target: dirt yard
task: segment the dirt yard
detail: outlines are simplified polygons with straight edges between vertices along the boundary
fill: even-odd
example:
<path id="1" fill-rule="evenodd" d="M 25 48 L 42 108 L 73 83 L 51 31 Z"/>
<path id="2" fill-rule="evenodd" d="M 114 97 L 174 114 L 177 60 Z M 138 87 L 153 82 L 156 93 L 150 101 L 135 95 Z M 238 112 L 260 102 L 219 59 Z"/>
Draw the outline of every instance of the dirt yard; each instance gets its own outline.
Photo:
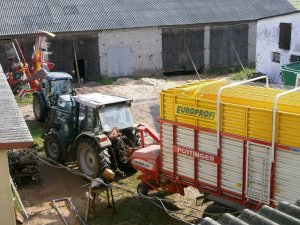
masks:
<path id="1" fill-rule="evenodd" d="M 54 199 L 65 197 L 71 197 L 74 204 L 80 214 L 84 217 L 86 207 L 88 185 L 85 180 L 62 169 L 53 168 L 41 163 L 40 171 L 41 181 L 39 185 L 27 185 L 23 187 L 19 187 L 19 192 L 26 208 L 32 218 L 24 224 L 37 225 L 44 224 L 59 225 L 63 223 L 56 212 L 52 207 L 50 203 Z M 77 94 L 97 92 L 111 94 L 128 97 L 133 99 L 132 110 L 136 123 L 140 122 L 145 123 L 159 131 L 158 126 L 157 119 L 159 115 L 159 93 L 162 89 L 197 80 L 197 76 L 177 76 L 166 79 L 159 79 L 143 78 L 138 80 L 134 80 L 126 78 L 119 79 L 112 85 L 99 85 L 99 83 L 93 82 L 88 83 L 77 89 Z M 185 224 L 170 217 L 161 209 L 147 201 L 140 200 L 121 190 L 114 189 L 116 204 L 117 209 L 119 213 L 113 216 L 111 210 L 106 209 L 104 210 L 98 209 L 99 213 L 96 215 L 96 219 L 89 219 L 89 224 L 117 224 L 121 225 L 130 224 L 144 225 L 161 224 Z M 204 207 L 196 206 L 195 199 L 199 195 L 198 191 L 191 188 L 188 188 L 184 197 L 177 195 L 167 196 L 167 198 L 175 202 L 170 207 L 186 214 L 191 214 L 196 217 L 200 217 Z M 135 192 L 138 182 L 136 173 L 124 179 L 121 179 L 114 184 Z M 22 106 L 22 111 L 26 120 L 31 123 L 33 119 L 32 105 Z M 78 224 L 69 209 L 62 204 L 62 210 L 70 224 Z M 182 218 L 191 222 L 196 222 L 195 218 L 177 214 Z M 105 208 L 105 198 L 101 198 L 102 206 L 99 207 Z M 146 221 L 145 218 L 153 218 Z"/>

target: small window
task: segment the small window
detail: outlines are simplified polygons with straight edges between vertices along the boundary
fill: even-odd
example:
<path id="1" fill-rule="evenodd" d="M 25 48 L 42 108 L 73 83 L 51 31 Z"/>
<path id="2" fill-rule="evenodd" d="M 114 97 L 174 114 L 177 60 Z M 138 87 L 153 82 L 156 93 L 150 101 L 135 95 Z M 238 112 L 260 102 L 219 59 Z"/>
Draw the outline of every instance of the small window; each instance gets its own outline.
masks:
<path id="1" fill-rule="evenodd" d="M 282 49 L 286 50 L 290 50 L 291 34 L 291 23 L 280 23 L 280 27 L 279 40 L 279 48 Z"/>
<path id="2" fill-rule="evenodd" d="M 273 52 L 272 55 L 272 62 L 275 62 L 280 63 L 280 53 L 277 52 Z"/>
<path id="3" fill-rule="evenodd" d="M 291 55 L 290 60 L 290 62 L 299 62 L 300 60 L 300 56 L 296 55 Z"/>

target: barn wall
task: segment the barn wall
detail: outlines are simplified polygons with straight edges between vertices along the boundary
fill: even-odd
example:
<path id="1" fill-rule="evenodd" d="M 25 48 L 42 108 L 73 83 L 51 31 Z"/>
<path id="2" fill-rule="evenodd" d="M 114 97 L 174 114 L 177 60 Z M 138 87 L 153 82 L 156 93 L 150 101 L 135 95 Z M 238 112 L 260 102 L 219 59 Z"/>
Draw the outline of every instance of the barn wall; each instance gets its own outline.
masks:
<path id="1" fill-rule="evenodd" d="M 100 61 L 101 69 L 101 75 L 108 76 L 109 72 L 108 65 L 116 67 L 119 62 L 128 70 L 128 65 L 131 69 L 131 73 L 125 74 L 121 75 L 141 75 L 147 73 L 152 73 L 161 70 L 162 66 L 162 54 L 161 56 L 162 43 L 161 30 L 154 28 L 146 28 L 142 29 L 128 29 L 120 30 L 104 31 L 98 34 L 99 42 Z M 118 76 L 117 71 L 122 69 L 117 68 L 113 68 L 116 73 L 111 72 L 110 76 Z M 113 56 L 109 58 L 112 62 L 109 62 L 108 57 L 108 53 Z M 125 58 L 126 57 L 130 57 L 131 54 L 131 59 Z M 118 56 L 117 54 L 119 50 L 120 54 Z M 128 51 L 125 49 L 130 49 Z"/>
<path id="2" fill-rule="evenodd" d="M 79 65 L 79 73 L 81 77 L 85 80 L 97 80 L 100 76 L 99 54 L 98 47 L 98 39 L 97 34 L 84 34 L 86 35 L 66 36 L 58 36 L 51 40 L 51 45 L 50 50 L 54 53 L 50 56 L 50 60 L 56 64 L 55 71 L 62 71 L 70 73 L 75 70 L 74 51 L 74 46 L 76 50 L 77 60 L 82 62 Z"/>
<path id="3" fill-rule="evenodd" d="M 300 18 L 300 13 L 295 13 L 286 15 L 269 18 L 260 20 L 257 23 L 257 28 L 256 61 L 256 70 L 263 73 L 267 74 L 274 82 L 278 83 L 282 83 L 280 76 L 280 67 L 285 64 L 290 63 L 290 58 L 291 54 L 300 56 Z M 279 48 L 279 27 L 280 23 L 291 23 L 292 25 L 290 50 L 284 50 Z M 276 52 L 280 53 L 280 62 L 272 62 L 272 52 Z"/>
<path id="4" fill-rule="evenodd" d="M 200 72 L 215 69 L 236 67 L 240 65 L 234 52 L 231 46 L 230 41 L 234 44 L 238 54 L 244 64 L 253 64 L 255 60 L 256 30 L 256 22 L 240 24 L 232 25 L 223 24 L 217 25 L 213 24 L 177 27 L 159 28 L 143 28 L 116 30 L 108 30 L 97 33 L 75 34 L 59 34 L 54 38 L 48 38 L 50 45 L 49 51 L 54 53 L 49 56 L 49 60 L 55 63 L 54 71 L 61 71 L 69 73 L 75 70 L 74 51 L 74 45 L 76 50 L 79 63 L 80 75 L 87 80 L 96 80 L 103 76 L 119 76 L 136 75 L 143 76 L 155 73 L 166 72 L 173 72 L 182 70 L 189 71 L 195 71 L 185 46 L 187 46 L 197 68 Z M 22 38 L 20 42 L 26 58 L 29 63 L 31 62 L 32 48 L 34 42 L 34 38 Z M 5 67 L 7 60 L 2 51 L 0 53 L 0 61 Z"/>
<path id="5" fill-rule="evenodd" d="M 66 72 L 71 74 L 74 69 L 75 71 L 74 50 L 74 46 L 76 49 L 77 59 L 82 62 L 79 69 L 82 77 L 86 80 L 97 80 L 100 76 L 99 56 L 98 45 L 98 38 L 97 34 L 88 34 L 84 35 L 73 35 L 75 36 L 67 35 L 58 35 L 54 38 L 47 37 L 47 41 L 49 42 L 48 51 L 52 53 L 49 56 L 49 61 L 55 64 L 53 71 L 59 71 Z M 35 37 L 30 37 L 26 38 L 20 38 L 18 39 L 25 58 L 28 64 L 31 65 L 32 60 L 33 46 L 35 41 Z M 4 47 L 5 43 L 8 43 L 12 41 L 7 40 L 0 42 L 0 61 L 5 69 L 8 63 L 7 58 L 5 54 Z"/>
<path id="6" fill-rule="evenodd" d="M 13 225 L 16 224 L 15 212 L 15 208 L 14 208 L 12 191 L 10 181 L 10 175 L 8 161 L 7 152 L 4 150 L 0 149 L 0 168 L 1 172 L 0 179 L 1 177 L 0 188 L 1 192 L 2 192 L 0 196 L 0 208 L 1 206 L 0 214 L 0 218 L 1 224 L 9 224 Z"/>

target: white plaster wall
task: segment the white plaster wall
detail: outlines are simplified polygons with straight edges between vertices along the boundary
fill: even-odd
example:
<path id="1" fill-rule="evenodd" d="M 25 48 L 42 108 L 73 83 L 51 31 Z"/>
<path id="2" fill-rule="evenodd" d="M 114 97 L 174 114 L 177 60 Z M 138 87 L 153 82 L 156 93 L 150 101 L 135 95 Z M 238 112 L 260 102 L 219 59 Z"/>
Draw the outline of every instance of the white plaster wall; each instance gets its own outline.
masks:
<path id="1" fill-rule="evenodd" d="M 116 30 L 104 31 L 98 34 L 99 43 L 100 61 L 100 65 L 101 75 L 108 76 L 107 59 L 107 49 L 111 47 L 130 47 L 131 51 L 132 63 L 132 69 L 133 75 L 141 75 L 145 73 L 152 73 L 156 72 L 161 71 L 162 67 L 162 38 L 161 36 L 162 30 L 157 28 L 141 28 L 137 29 L 132 29 Z"/>
<path id="2" fill-rule="evenodd" d="M 266 74 L 277 83 L 282 83 L 280 76 L 280 66 L 291 62 L 289 60 L 291 54 L 300 55 L 300 12 L 291 14 L 280 16 L 259 20 L 257 23 L 256 56 L 256 70 Z M 279 27 L 280 23 L 292 23 L 291 44 L 291 49 L 287 50 L 279 49 Z M 272 62 L 272 52 L 280 52 L 280 63 Z"/>

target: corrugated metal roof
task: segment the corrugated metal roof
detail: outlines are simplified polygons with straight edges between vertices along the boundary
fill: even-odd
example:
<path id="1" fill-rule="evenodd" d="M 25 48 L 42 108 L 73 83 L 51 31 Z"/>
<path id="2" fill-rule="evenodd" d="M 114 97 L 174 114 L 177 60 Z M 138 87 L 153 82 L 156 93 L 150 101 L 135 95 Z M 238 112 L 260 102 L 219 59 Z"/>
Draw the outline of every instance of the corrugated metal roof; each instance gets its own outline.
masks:
<path id="1" fill-rule="evenodd" d="M 0 35 L 29 34 L 36 32 L 36 30 L 41 29 L 53 32 L 61 32 L 84 31 L 110 29 L 142 27 L 195 24 L 221 22 L 239 21 L 256 20 L 257 19 L 295 11 L 295 8 L 286 0 L 183 0 L 83 0 L 0 0 L 0 10 L 2 17 L 0 17 Z"/>
<path id="2" fill-rule="evenodd" d="M 268 206 L 263 206 L 258 212 L 254 212 L 248 209 L 244 209 L 238 217 L 235 217 L 230 214 L 226 213 L 217 221 L 215 221 L 208 217 L 203 219 L 199 225 L 246 225 L 250 224 L 271 225 L 300 225 L 300 200 L 299 198 L 295 204 L 291 204 L 283 201 L 279 203 L 279 204 L 276 210 Z"/>
<path id="3" fill-rule="evenodd" d="M 3 150 L 17 148 L 26 148 L 32 146 L 33 140 L 31 135 L 18 106 L 15 100 L 14 96 L 3 72 L 1 65 L 0 66 L 0 150 Z"/>

